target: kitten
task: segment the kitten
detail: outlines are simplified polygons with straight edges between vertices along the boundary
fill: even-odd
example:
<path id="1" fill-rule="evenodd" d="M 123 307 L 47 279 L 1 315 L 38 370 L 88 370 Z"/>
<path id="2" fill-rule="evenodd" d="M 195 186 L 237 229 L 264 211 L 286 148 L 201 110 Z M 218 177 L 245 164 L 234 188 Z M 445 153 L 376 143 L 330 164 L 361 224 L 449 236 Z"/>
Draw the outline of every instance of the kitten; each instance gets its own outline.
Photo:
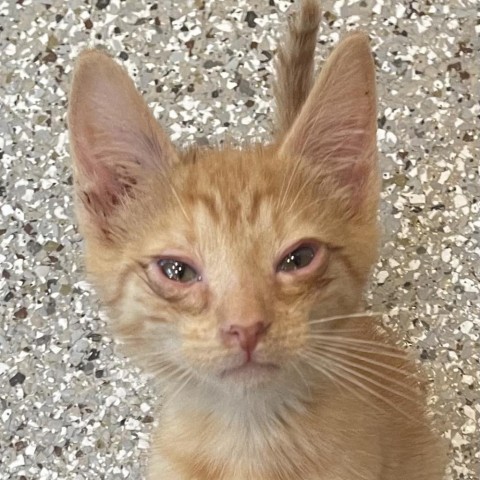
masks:
<path id="1" fill-rule="evenodd" d="M 152 443 L 149 480 L 440 480 L 445 464 L 443 445 L 428 425 L 425 388 L 413 362 L 394 343 L 363 310 L 363 291 L 377 256 L 379 179 L 376 149 L 376 109 L 374 64 L 366 35 L 357 32 L 347 35 L 331 54 L 314 83 L 313 62 L 320 12 L 315 0 L 304 0 L 276 59 L 277 134 L 272 144 L 235 148 L 177 150 L 159 126 L 125 71 L 105 54 L 92 49 L 81 54 L 75 67 L 68 116 L 74 162 L 78 220 L 86 242 L 86 268 L 110 314 L 112 330 L 134 359 L 157 378 L 166 399 Z"/>

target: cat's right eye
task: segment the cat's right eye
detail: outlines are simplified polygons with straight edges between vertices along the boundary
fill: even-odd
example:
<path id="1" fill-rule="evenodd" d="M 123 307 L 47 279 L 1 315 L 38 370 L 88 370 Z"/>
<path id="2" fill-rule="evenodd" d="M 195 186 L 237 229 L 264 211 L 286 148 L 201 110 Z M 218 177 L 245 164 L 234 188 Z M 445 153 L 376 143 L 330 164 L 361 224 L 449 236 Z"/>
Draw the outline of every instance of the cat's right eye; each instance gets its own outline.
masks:
<path id="1" fill-rule="evenodd" d="M 186 263 L 178 260 L 172 259 L 162 259 L 158 261 L 158 266 L 161 272 L 164 276 L 170 280 L 177 282 L 184 283 L 190 283 L 196 281 L 200 281 L 201 279 L 200 275 L 195 271 L 195 269 Z"/>

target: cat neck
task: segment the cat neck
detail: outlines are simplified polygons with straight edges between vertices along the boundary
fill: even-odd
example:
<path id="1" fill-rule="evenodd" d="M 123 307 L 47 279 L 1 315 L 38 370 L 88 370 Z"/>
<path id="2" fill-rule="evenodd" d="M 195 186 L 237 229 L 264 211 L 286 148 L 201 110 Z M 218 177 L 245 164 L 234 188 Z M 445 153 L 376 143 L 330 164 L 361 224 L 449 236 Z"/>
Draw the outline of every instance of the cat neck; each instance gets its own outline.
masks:
<path id="1" fill-rule="evenodd" d="M 307 413 L 311 409 L 312 399 L 314 397 L 318 409 L 319 398 L 328 396 L 328 388 L 320 388 L 307 387 L 304 380 L 288 376 L 269 386 L 253 387 L 246 388 L 231 384 L 227 385 L 214 384 L 194 379 L 186 385 L 179 391 L 172 386 L 167 386 L 165 393 L 164 414 L 176 416 L 190 412 L 208 418 L 214 418 L 220 421 L 224 420 L 228 424 L 250 425 L 253 427 L 257 425 L 265 425 L 269 420 L 275 422 L 280 418 L 284 418 L 291 414 Z"/>

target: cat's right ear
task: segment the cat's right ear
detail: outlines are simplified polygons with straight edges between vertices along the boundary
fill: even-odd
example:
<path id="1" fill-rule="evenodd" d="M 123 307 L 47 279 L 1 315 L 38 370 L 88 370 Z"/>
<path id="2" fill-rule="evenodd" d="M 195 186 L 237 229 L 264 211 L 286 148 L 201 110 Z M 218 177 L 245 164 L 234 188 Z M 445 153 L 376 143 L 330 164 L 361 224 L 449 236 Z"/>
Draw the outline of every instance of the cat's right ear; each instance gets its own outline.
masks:
<path id="1" fill-rule="evenodd" d="M 178 158 L 173 145 L 157 123 L 145 102 L 135 87 L 133 82 L 125 70 L 106 54 L 96 50 L 88 50 L 80 55 L 75 66 L 69 100 L 68 119 L 71 149 L 74 160 L 75 182 L 80 221 L 91 226 L 95 225 L 105 232 L 108 222 L 120 204 L 125 204 L 141 190 L 142 186 L 152 175 L 166 171 Z"/>

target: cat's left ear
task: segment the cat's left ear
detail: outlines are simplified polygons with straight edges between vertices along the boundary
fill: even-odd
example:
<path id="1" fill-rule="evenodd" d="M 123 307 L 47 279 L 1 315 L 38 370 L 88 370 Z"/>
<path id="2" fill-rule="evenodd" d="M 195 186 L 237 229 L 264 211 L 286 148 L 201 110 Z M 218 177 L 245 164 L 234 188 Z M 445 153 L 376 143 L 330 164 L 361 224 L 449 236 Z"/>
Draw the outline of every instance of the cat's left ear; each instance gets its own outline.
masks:
<path id="1" fill-rule="evenodd" d="M 359 209 L 365 200 L 377 201 L 378 193 L 378 185 L 376 135 L 376 97 L 374 64 L 367 37 L 360 32 L 349 35 L 339 44 L 328 58 L 307 99 L 280 147 L 280 155 L 288 157 L 302 157 L 307 161 L 313 177 L 330 177 L 349 197 L 349 206 L 351 211 Z"/>
<path id="2" fill-rule="evenodd" d="M 88 50 L 80 55 L 75 66 L 69 100 L 68 119 L 71 146 L 74 162 L 75 177 L 80 223 L 88 222 L 88 226 L 95 225 L 104 231 L 108 228 L 109 219 L 120 205 L 124 204 L 140 190 L 142 185 L 153 175 L 167 170 L 177 159 L 177 152 L 158 124 L 126 71 L 107 55 L 97 50 Z"/>

